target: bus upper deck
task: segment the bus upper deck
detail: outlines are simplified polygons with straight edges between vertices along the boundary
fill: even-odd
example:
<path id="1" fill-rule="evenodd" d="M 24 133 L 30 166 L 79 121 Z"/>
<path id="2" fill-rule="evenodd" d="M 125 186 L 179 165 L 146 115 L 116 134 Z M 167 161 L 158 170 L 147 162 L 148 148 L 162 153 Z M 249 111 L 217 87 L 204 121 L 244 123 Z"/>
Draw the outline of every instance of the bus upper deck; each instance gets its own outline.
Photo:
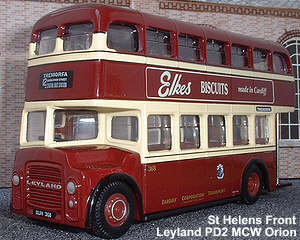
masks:
<path id="1" fill-rule="evenodd" d="M 143 13 L 133 10 L 102 5 L 87 4 L 80 6 L 66 8 L 52 13 L 39 20 L 33 28 L 28 61 L 28 77 L 26 91 L 26 101 L 53 100 L 96 99 L 158 100 L 167 100 L 199 102 L 246 103 L 261 103 L 271 105 L 294 107 L 295 99 L 290 97 L 290 93 L 294 91 L 294 81 L 290 62 L 287 50 L 277 43 L 249 37 L 212 28 L 168 19 Z"/>

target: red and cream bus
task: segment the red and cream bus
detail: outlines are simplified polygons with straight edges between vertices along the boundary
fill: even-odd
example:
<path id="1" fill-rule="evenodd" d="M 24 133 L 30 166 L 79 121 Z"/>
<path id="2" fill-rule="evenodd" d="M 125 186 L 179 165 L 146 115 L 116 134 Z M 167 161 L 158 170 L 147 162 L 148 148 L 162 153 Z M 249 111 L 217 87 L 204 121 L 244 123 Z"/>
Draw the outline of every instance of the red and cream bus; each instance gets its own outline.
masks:
<path id="1" fill-rule="evenodd" d="M 294 111 L 294 82 L 288 53 L 280 44 L 207 27 L 168 19 L 139 12 L 134 10 L 103 5 L 78 5 L 53 12 L 39 20 L 33 28 L 29 52 L 26 97 L 22 119 L 20 138 L 20 148 L 16 154 L 12 180 L 12 211 L 33 218 L 89 229 L 93 234 L 105 238 L 117 238 L 126 232 L 134 220 L 143 221 L 179 212 L 240 198 L 247 204 L 254 203 L 259 197 L 262 190 L 271 191 L 276 190 L 276 121 L 278 113 Z"/>

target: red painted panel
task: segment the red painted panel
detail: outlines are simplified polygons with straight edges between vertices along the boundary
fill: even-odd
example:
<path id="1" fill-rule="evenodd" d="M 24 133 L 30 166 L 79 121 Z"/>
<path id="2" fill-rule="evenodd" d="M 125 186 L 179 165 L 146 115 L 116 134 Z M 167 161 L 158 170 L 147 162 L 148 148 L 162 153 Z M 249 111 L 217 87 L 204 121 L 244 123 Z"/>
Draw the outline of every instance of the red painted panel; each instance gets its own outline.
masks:
<path id="1" fill-rule="evenodd" d="M 178 208 L 180 203 L 180 198 L 179 200 L 180 192 L 180 185 L 179 185 L 182 180 L 179 173 L 178 161 L 173 161 L 168 163 L 150 164 L 146 165 L 146 171 L 144 174 L 144 182 L 145 190 L 143 194 L 144 198 L 144 211 L 146 214 L 168 210 Z"/>
<path id="2" fill-rule="evenodd" d="M 79 148 L 81 147 L 55 149 L 41 148 L 43 147 L 22 149 L 17 152 L 14 168 L 14 172 L 18 172 L 22 177 L 20 184 L 20 189 L 23 209 L 14 209 L 14 212 L 43 220 L 46 220 L 58 223 L 80 227 L 85 227 L 88 200 L 92 191 L 103 178 L 115 173 L 122 173 L 131 177 L 142 191 L 141 177 L 142 172 L 139 155 L 135 153 L 129 153 L 115 148 L 102 149 L 94 146 Z M 47 202 L 56 201 L 45 191 L 45 187 L 38 186 L 36 190 L 39 195 L 32 198 L 28 191 L 29 187 L 27 180 L 36 181 L 30 184 L 36 188 L 37 183 L 39 185 L 49 183 L 58 184 L 62 187 L 55 189 L 51 189 L 62 198 L 60 203 L 56 202 L 56 209 L 45 208 L 45 203 L 38 202 L 33 198 L 47 199 Z M 78 206 L 73 210 L 77 212 L 72 222 L 65 214 L 66 210 L 70 216 L 71 209 L 66 207 L 67 201 L 62 200 L 75 195 Z M 46 219 L 43 217 L 33 216 L 33 209 L 37 209 L 45 211 L 51 211 L 56 213 L 56 219 Z M 76 182 L 77 186 L 76 194 L 71 196 L 67 194 L 65 186 L 69 180 Z M 36 169 L 29 177 L 31 169 Z M 34 202 L 35 205 L 29 203 L 30 201 Z M 12 193 L 17 193 L 14 189 Z"/>
<path id="3" fill-rule="evenodd" d="M 171 100 L 176 101 L 234 103 L 246 103 L 265 104 L 287 106 L 295 106 L 295 98 L 291 97 L 295 90 L 294 82 L 265 80 L 261 79 L 257 80 L 244 78 L 236 78 L 224 75 L 208 75 L 204 72 L 189 71 L 173 69 L 150 67 L 146 68 L 145 64 L 140 64 L 109 61 L 103 60 L 101 61 L 93 61 L 71 62 L 61 63 L 31 67 L 28 70 L 28 77 L 26 85 L 26 101 L 53 100 L 97 99 L 101 98 L 108 99 L 141 100 Z M 44 89 L 40 87 L 41 82 L 44 74 L 51 73 L 59 73 L 62 72 L 72 72 L 72 86 L 65 88 L 52 88 Z"/>
<path id="4" fill-rule="evenodd" d="M 136 64 L 121 62 L 103 61 L 103 80 L 101 84 L 101 88 L 103 89 L 103 98 L 108 99 L 117 99 L 140 100 L 145 100 L 145 87 L 144 74 L 145 64 Z"/>
<path id="5" fill-rule="evenodd" d="M 274 93 L 276 97 L 275 101 L 276 105 L 289 106 L 296 106 L 295 87 L 295 82 L 277 81 L 275 83 L 275 88 Z"/>
<path id="6" fill-rule="evenodd" d="M 53 100 L 82 99 L 93 99 L 99 97 L 99 82 L 101 78 L 100 72 L 101 70 L 101 63 L 98 61 L 83 61 L 79 62 L 71 62 L 51 64 L 32 67 L 28 68 L 28 73 L 26 85 L 26 101 Z M 44 79 L 44 74 L 51 73 L 52 75 L 56 73 L 67 72 L 72 72 L 72 83 L 71 87 L 63 88 L 52 88 L 56 86 L 51 86 L 47 89 L 43 89 L 39 86 Z M 48 82 L 55 80 L 55 83 L 60 82 L 58 77 L 57 79 L 51 78 L 53 79 L 48 78 Z M 47 75 L 45 75 L 45 76 L 47 80 Z"/>
<path id="7" fill-rule="evenodd" d="M 271 189 L 273 192 L 276 187 L 276 152 L 257 153 L 225 156 L 176 161 L 165 162 L 149 164 L 145 166 L 147 170 L 144 176 L 144 180 L 146 191 L 144 194 L 144 200 L 145 204 L 144 208 L 145 214 L 167 210 L 175 208 L 188 206 L 221 199 L 239 195 L 241 187 L 241 183 L 244 170 L 249 162 L 253 159 L 261 159 L 265 164 L 268 170 Z M 173 157 L 175 161 L 176 156 Z"/>

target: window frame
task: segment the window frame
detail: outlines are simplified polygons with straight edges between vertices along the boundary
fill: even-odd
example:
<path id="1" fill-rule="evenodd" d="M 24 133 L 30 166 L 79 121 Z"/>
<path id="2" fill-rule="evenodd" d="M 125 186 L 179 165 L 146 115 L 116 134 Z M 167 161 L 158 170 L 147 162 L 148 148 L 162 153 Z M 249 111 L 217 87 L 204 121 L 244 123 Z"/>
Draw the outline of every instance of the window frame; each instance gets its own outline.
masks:
<path id="1" fill-rule="evenodd" d="M 143 48 L 141 30 L 139 25 L 135 23 L 129 22 L 128 22 L 115 21 L 110 23 L 107 29 L 107 35 L 106 44 L 107 48 L 114 50 L 118 52 L 124 52 L 132 54 L 137 54 L 141 53 L 141 52 Z M 137 33 L 136 38 L 137 36 L 137 46 L 136 51 L 132 51 L 123 49 L 116 49 L 111 46 L 110 47 L 109 39 L 109 35 L 108 37 L 109 31 L 109 27 L 112 25 L 117 25 L 121 26 L 121 25 L 129 27 L 134 27 Z"/>
<path id="2" fill-rule="evenodd" d="M 232 43 L 230 49 L 231 66 L 234 68 L 249 69 L 251 67 L 250 64 L 251 60 L 250 55 L 250 47 L 245 45 L 240 44 Z M 234 64 L 233 57 L 233 50 L 232 52 L 233 47 L 237 47 L 244 48 L 247 50 L 247 66 L 243 65 L 245 66 L 238 66 Z M 243 56 L 241 55 L 235 55 L 241 57 Z"/>
<path id="3" fill-rule="evenodd" d="M 216 39 L 208 38 L 205 42 L 205 60 L 207 65 L 224 66 L 228 66 L 228 52 L 227 47 L 228 49 L 228 43 L 225 41 L 220 40 Z M 222 63 L 213 62 L 209 61 L 208 56 L 208 43 L 209 41 L 213 41 L 217 43 L 223 43 L 223 49 L 222 53 L 224 53 L 224 55 L 223 57 L 221 53 L 222 61 Z M 210 51 L 215 53 L 218 51 Z"/>
<path id="4" fill-rule="evenodd" d="M 94 27 L 92 22 L 77 22 L 79 23 L 75 23 L 67 24 L 64 29 L 63 38 L 63 43 L 62 50 L 67 52 L 68 51 L 84 51 L 88 50 L 92 47 L 93 43 L 93 39 Z M 65 49 L 65 44 L 67 44 L 66 39 L 70 38 L 70 39 L 77 36 L 86 36 L 88 35 L 89 37 L 89 42 L 90 40 L 89 46 L 88 48 L 76 49 L 78 48 L 70 49 Z M 68 33 L 68 31 L 69 27 L 74 26 L 84 25 L 85 24 L 90 24 L 92 29 L 91 28 L 91 32 L 84 32 L 80 34 L 73 34 L 73 35 Z"/>
<path id="5" fill-rule="evenodd" d="M 192 150 L 199 149 L 201 146 L 201 127 L 200 123 L 201 119 L 199 115 L 195 114 L 182 114 L 180 115 L 179 116 L 179 135 L 180 141 L 179 139 L 180 146 L 180 150 Z M 197 141 L 193 141 L 197 144 L 191 143 L 187 143 L 183 141 L 182 142 L 182 137 L 185 139 L 184 129 L 191 129 L 196 130 L 198 134 L 194 139 Z M 195 117 L 197 122 L 196 121 L 196 125 L 188 126 L 190 125 L 183 125 L 182 118 L 185 117 Z M 189 147 L 192 146 L 194 147 Z M 193 144 L 195 145 L 192 145 Z"/>
<path id="6" fill-rule="evenodd" d="M 173 147 L 174 142 L 173 144 L 172 127 L 172 115 L 170 114 L 159 113 L 155 114 L 156 113 L 151 113 L 147 115 L 147 149 L 149 153 L 153 152 L 164 151 L 171 151 Z M 168 119 L 167 123 L 169 123 L 170 124 L 166 126 L 168 127 L 163 127 L 163 124 L 161 118 L 160 121 L 160 125 L 162 126 L 156 126 L 149 128 L 149 117 L 153 117 L 151 116 L 162 117 L 167 117 Z M 159 143 L 149 145 L 149 129 L 158 129 L 159 131 Z M 164 144 L 163 141 L 163 134 L 164 130 L 168 130 L 165 132 L 169 131 L 169 143 Z M 166 134 L 165 134 L 166 136 L 168 135 Z"/>
<path id="7" fill-rule="evenodd" d="M 100 123 L 99 112 L 95 110 L 85 109 L 74 109 L 66 108 L 68 109 L 61 108 L 63 109 L 54 109 L 53 112 L 53 132 L 52 136 L 53 142 L 59 144 L 64 143 L 83 142 L 94 141 L 97 139 L 98 139 L 100 131 Z M 63 116 L 62 120 L 62 124 L 60 124 L 58 128 L 56 124 L 55 123 L 55 117 L 56 111 L 61 112 L 78 112 L 76 113 L 83 112 L 88 112 L 95 113 L 95 136 L 84 139 L 75 139 L 60 141 L 55 140 L 56 133 L 56 129 L 59 128 L 64 128 L 66 125 L 67 121 L 66 116 Z M 73 127 L 73 131 L 75 129 L 77 129 Z M 75 114 L 73 117 L 76 116 Z M 75 135 L 74 132 L 73 135 Z"/>
<path id="8" fill-rule="evenodd" d="M 270 138 L 270 129 L 271 131 L 270 124 L 270 120 L 268 115 L 255 115 L 255 123 L 254 127 L 255 131 L 255 144 L 260 145 L 266 145 L 270 144 L 271 139 Z M 263 126 L 258 126 L 257 123 L 257 119 L 260 118 L 265 118 L 265 125 Z M 258 130 L 260 133 L 258 136 Z M 263 130 L 265 131 L 260 131 L 260 130 L 264 129 Z M 257 129 L 260 127 L 262 129 Z M 261 124 L 261 122 L 258 123 Z"/>
<path id="9" fill-rule="evenodd" d="M 281 74 L 285 75 L 289 74 L 289 69 L 288 65 L 287 56 L 284 54 L 280 52 L 273 52 L 272 55 L 272 66 L 273 72 L 277 74 Z M 274 63 L 274 56 L 278 56 L 278 55 L 284 60 L 284 64 L 282 65 L 286 65 L 284 67 L 284 71 L 276 71 L 274 67 L 275 66 Z"/>
<path id="10" fill-rule="evenodd" d="M 217 114 L 210 114 L 208 115 L 207 116 L 207 147 L 210 148 L 215 148 L 226 147 L 227 145 L 227 132 L 226 117 L 225 115 Z M 223 125 L 222 125 L 221 124 L 218 126 L 214 125 L 210 125 L 210 121 L 209 118 L 212 117 L 222 117 L 223 119 Z M 211 129 L 216 129 L 216 127 L 218 127 L 217 131 L 220 133 L 223 132 L 223 134 L 217 135 L 215 133 L 211 132 Z M 225 140 L 223 143 L 220 141 L 218 140 L 222 140 L 222 137 L 224 141 Z M 214 138 L 210 138 L 210 136 L 214 136 Z M 224 129 L 220 129 L 222 128 L 222 126 L 225 128 Z M 212 142 L 213 139 L 216 142 Z M 213 134 L 215 135 L 212 135 Z"/>
<path id="11" fill-rule="evenodd" d="M 177 35 L 177 45 L 178 55 L 178 59 L 182 61 L 192 62 L 201 63 L 204 61 L 204 57 L 203 44 L 202 37 L 186 33 L 180 32 Z M 190 38 L 197 39 L 198 43 L 198 47 L 197 49 L 198 55 L 198 59 L 185 58 L 181 56 L 180 51 L 180 47 L 185 47 L 190 49 L 194 49 L 194 47 L 189 47 L 187 43 L 186 45 L 186 46 L 180 45 L 180 36 L 181 38 L 184 34 L 185 35 L 186 42 L 188 38 Z"/>
<path id="12" fill-rule="evenodd" d="M 128 141 L 136 143 L 139 141 L 139 121 L 138 116 L 134 115 L 113 115 L 111 116 L 110 127 L 110 138 L 115 140 Z M 137 136 L 136 137 L 134 140 L 130 139 L 126 139 L 114 137 L 113 134 L 113 122 L 115 118 L 127 118 L 125 117 L 130 118 L 135 118 L 137 124 L 136 127 L 136 132 Z"/>
<path id="13" fill-rule="evenodd" d="M 46 137 L 47 114 L 48 114 L 46 109 L 41 109 L 39 110 L 34 110 L 26 112 L 25 119 L 24 119 L 26 124 L 24 124 L 25 131 L 24 138 L 25 141 L 23 142 L 30 144 L 39 143 L 43 143 L 45 141 Z M 42 127 L 44 131 L 43 130 L 43 135 L 40 137 L 43 137 L 43 139 L 41 139 L 30 141 L 28 137 L 29 131 L 29 117 L 31 113 L 44 113 L 44 126 Z"/>
<path id="14" fill-rule="evenodd" d="M 145 51 L 148 56 L 153 57 L 164 58 L 168 59 L 173 58 L 175 57 L 175 53 L 176 45 L 174 39 L 174 32 L 172 32 L 172 31 L 159 28 L 150 26 L 147 26 L 145 29 Z M 165 43 L 162 43 L 155 41 L 148 40 L 148 33 L 147 35 L 148 30 L 156 30 L 158 36 L 159 33 L 169 33 L 170 45 L 170 54 L 168 55 L 163 55 L 149 52 L 149 47 L 148 42 L 155 42 L 157 46 L 158 43 L 163 44 Z M 158 51 L 161 52 L 163 51 Z M 158 48 L 159 50 L 159 47 Z"/>
<path id="15" fill-rule="evenodd" d="M 51 54 L 55 52 L 56 44 L 56 40 L 58 37 L 58 30 L 59 30 L 57 26 L 52 26 L 52 27 L 45 29 L 41 29 L 38 33 L 38 35 L 36 43 L 35 49 L 34 51 L 35 55 L 39 56 L 42 55 Z M 42 40 L 42 33 L 47 31 L 51 31 L 52 30 L 56 30 L 56 35 L 54 39 L 53 37 L 54 41 L 54 45 L 53 50 L 49 51 L 48 51 L 45 53 L 40 53 L 40 46 L 41 48 L 40 44 Z M 45 39 L 48 40 L 53 39 L 51 38 L 49 39 Z"/>
<path id="16" fill-rule="evenodd" d="M 295 91 L 296 104 L 294 112 L 285 113 L 281 113 L 278 121 L 279 123 L 279 146 L 300 146 L 300 37 L 298 36 L 287 39 L 282 45 L 286 48 L 290 55 L 290 63 L 288 60 L 289 66 L 289 73 L 294 74 L 295 82 L 295 87 L 296 93 Z"/>
<path id="17" fill-rule="evenodd" d="M 267 49 L 260 48 L 256 47 L 255 46 L 252 50 L 252 58 L 253 70 L 255 71 L 266 72 L 270 72 L 272 70 L 270 66 L 271 66 L 271 52 Z M 255 61 L 256 57 L 255 59 L 255 51 L 257 50 L 261 52 L 264 51 L 266 52 L 266 59 L 267 61 L 265 65 L 266 65 L 266 69 L 261 69 L 257 67 L 254 66 L 256 66 Z M 259 64 L 261 63 L 256 63 Z"/>
<path id="18" fill-rule="evenodd" d="M 249 125 L 249 119 L 248 115 L 239 115 L 235 114 L 232 116 L 232 120 L 233 138 L 233 146 L 242 146 L 249 145 L 250 143 Z M 242 136 L 242 134 L 241 132 L 243 127 L 246 126 L 247 139 L 246 140 L 241 137 L 239 140 L 236 139 L 235 129 L 236 130 L 238 129 L 234 127 L 236 126 L 239 127 L 240 135 L 241 136 Z M 246 119 L 246 125 L 241 125 L 243 124 L 237 125 L 235 123 L 235 117 L 245 117 Z"/>

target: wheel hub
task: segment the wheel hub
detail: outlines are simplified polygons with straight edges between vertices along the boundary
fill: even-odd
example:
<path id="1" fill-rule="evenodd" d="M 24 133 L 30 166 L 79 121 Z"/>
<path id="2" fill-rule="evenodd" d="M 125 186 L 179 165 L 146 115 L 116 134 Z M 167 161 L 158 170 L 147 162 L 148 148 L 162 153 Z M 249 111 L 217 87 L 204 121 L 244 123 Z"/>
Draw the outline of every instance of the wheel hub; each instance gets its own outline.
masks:
<path id="1" fill-rule="evenodd" d="M 126 221 L 128 214 L 128 202 L 125 196 L 122 194 L 117 193 L 110 196 L 105 205 L 104 212 L 105 217 L 108 224 L 112 226 L 117 227 L 121 226 Z"/>
<path id="2" fill-rule="evenodd" d="M 248 190 L 249 194 L 253 197 L 254 196 L 258 193 L 260 186 L 260 180 L 258 174 L 255 172 L 254 172 L 249 176 L 248 181 Z"/>

